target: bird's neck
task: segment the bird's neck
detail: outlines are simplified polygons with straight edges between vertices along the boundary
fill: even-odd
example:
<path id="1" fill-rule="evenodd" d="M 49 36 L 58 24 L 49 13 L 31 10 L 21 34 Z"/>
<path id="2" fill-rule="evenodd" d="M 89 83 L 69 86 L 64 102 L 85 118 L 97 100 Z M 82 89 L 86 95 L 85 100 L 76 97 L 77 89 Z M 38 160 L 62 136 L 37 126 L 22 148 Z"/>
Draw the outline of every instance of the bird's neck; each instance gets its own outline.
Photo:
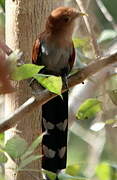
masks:
<path id="1" fill-rule="evenodd" d="M 70 32 L 64 31 L 61 32 L 57 31 L 55 32 L 51 31 L 47 31 L 47 33 L 48 35 L 46 40 L 49 42 L 53 42 L 57 45 L 61 47 L 66 47 L 70 45 L 71 45 L 72 41 L 72 32 L 68 31 Z"/>
<path id="2" fill-rule="evenodd" d="M 61 27 L 55 26 L 53 24 L 49 23 L 46 24 L 46 31 L 48 35 L 48 39 L 52 40 L 51 41 L 53 40 L 61 44 L 66 45 L 64 44 L 68 45 L 70 45 L 68 44 L 72 42 L 72 36 L 75 24 L 74 25 L 74 21 L 72 24 L 67 27 L 68 26 L 64 27 L 65 26 Z"/>

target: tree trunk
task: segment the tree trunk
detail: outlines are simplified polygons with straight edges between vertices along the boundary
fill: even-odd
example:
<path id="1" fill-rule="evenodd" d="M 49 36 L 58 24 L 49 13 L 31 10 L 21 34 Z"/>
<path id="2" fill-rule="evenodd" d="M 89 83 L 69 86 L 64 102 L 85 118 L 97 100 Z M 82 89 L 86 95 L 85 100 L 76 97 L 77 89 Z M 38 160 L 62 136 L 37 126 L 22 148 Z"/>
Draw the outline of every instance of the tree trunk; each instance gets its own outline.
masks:
<path id="1" fill-rule="evenodd" d="M 6 42 L 9 47 L 13 50 L 18 49 L 23 52 L 23 58 L 27 64 L 31 62 L 31 57 L 32 47 L 33 43 L 37 36 L 37 34 L 43 30 L 46 18 L 52 9 L 57 5 L 55 0 L 6 0 Z M 22 117 L 22 121 L 17 125 L 17 131 L 15 128 L 10 130 L 6 132 L 6 140 L 13 136 L 15 134 L 20 132 L 20 136 L 22 136 L 30 144 L 41 132 L 41 108 L 33 112 L 30 116 L 26 117 Z M 9 114 L 12 112 L 27 100 L 31 95 L 31 88 L 29 88 L 27 82 L 25 81 L 20 81 L 22 82 L 17 83 L 19 82 L 14 83 L 14 87 L 15 86 L 17 90 L 16 92 L 6 96 L 5 110 L 7 116 Z M 16 165 L 13 165 L 10 159 L 6 166 L 6 175 L 8 180 L 26 180 L 28 177 L 28 180 L 33 180 L 35 175 L 37 178 L 35 179 L 41 179 L 41 173 L 38 173 L 34 174 L 33 172 L 33 177 L 28 173 L 24 172 L 18 173 L 16 176 L 13 170 L 8 169 L 8 167 L 12 168 Z M 34 161 L 36 162 L 31 163 L 30 168 L 38 170 L 41 170 L 40 163 L 39 161 Z"/>

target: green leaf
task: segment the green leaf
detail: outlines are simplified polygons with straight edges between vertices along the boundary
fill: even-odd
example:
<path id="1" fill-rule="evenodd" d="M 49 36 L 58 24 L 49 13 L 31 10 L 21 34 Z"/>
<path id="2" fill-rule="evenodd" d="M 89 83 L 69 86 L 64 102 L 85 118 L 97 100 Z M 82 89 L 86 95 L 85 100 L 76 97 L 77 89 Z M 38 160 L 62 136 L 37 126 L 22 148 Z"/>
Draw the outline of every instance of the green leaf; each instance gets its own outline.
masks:
<path id="1" fill-rule="evenodd" d="M 4 11 L 5 11 L 5 0 L 0 0 L 0 4 Z"/>
<path id="2" fill-rule="evenodd" d="M 65 172 L 70 175 L 73 176 L 78 176 L 80 168 L 81 167 L 77 164 L 75 164 L 67 166 L 66 171 Z"/>
<path id="3" fill-rule="evenodd" d="M 100 164 L 99 164 L 96 169 L 96 174 L 99 178 L 101 180 L 110 180 L 111 178 L 111 168 L 109 164 L 105 162 L 104 162 Z"/>
<path id="4" fill-rule="evenodd" d="M 0 174 L 0 180 L 5 180 L 4 174 Z"/>
<path id="5" fill-rule="evenodd" d="M 97 113 L 101 111 L 102 109 L 102 103 L 98 100 L 94 98 L 89 98 L 91 99 L 87 99 L 84 103 L 81 104 L 76 115 L 76 118 L 80 120 L 87 119 L 95 116 L 96 114 Z"/>
<path id="6" fill-rule="evenodd" d="M 108 119 L 110 120 L 106 120 L 105 123 L 105 124 L 110 125 L 115 124 L 113 123 L 117 123 L 117 119 Z"/>
<path id="7" fill-rule="evenodd" d="M 111 76 L 110 77 L 108 81 L 107 82 L 106 87 L 107 85 L 107 90 L 116 90 L 117 88 L 117 73 L 116 73 Z"/>
<path id="8" fill-rule="evenodd" d="M 106 126 L 104 125 L 112 125 L 113 124 L 112 128 L 113 127 L 115 127 L 117 122 L 117 119 L 110 119 L 108 120 L 104 121 L 106 122 L 97 122 L 91 125 L 90 129 L 96 132 L 100 131 L 101 130 Z"/>
<path id="9" fill-rule="evenodd" d="M 4 152 L 0 152 L 0 163 L 6 163 L 8 159 L 6 155 L 5 156 Z"/>
<path id="10" fill-rule="evenodd" d="M 110 91 L 116 90 L 115 91 L 117 90 L 117 73 L 116 73 L 112 75 L 107 82 L 106 85 L 107 89 L 106 87 L 107 92 Z"/>
<path id="11" fill-rule="evenodd" d="M 73 38 L 72 41 L 73 39 L 74 47 L 77 48 L 82 48 L 88 44 L 88 38 L 80 39 L 82 38 Z"/>
<path id="12" fill-rule="evenodd" d="M 101 43 L 108 40 L 112 40 L 117 36 L 117 32 L 113 30 L 109 29 L 103 31 L 102 32 L 98 40 L 98 43 Z"/>
<path id="13" fill-rule="evenodd" d="M 3 145 L 4 145 L 4 133 L 0 133 L 0 144 Z"/>
<path id="14" fill-rule="evenodd" d="M 43 168 L 43 173 L 47 175 L 47 177 L 51 180 L 56 180 L 56 173 L 54 173 L 50 171 L 44 170 Z"/>
<path id="15" fill-rule="evenodd" d="M 117 180 L 117 165 L 115 164 L 111 164 L 111 179 L 113 180 Z"/>
<path id="16" fill-rule="evenodd" d="M 37 137 L 29 147 L 26 151 L 21 158 L 22 159 L 26 158 L 27 156 L 34 152 L 34 151 L 41 142 L 43 137 L 44 133 L 43 134 Z"/>
<path id="17" fill-rule="evenodd" d="M 42 157 L 42 155 L 32 155 L 26 159 L 23 159 L 19 165 L 18 169 L 20 170 L 21 169 L 25 167 L 33 161 L 34 161 Z"/>
<path id="18" fill-rule="evenodd" d="M 87 62 L 88 63 L 92 61 L 91 60 L 89 57 L 85 56 L 83 51 L 81 49 L 77 49 L 76 51 L 77 57 L 76 62 L 76 66 L 74 67 L 81 68 L 86 67 Z M 86 64 L 85 64 L 85 63 L 86 63 Z"/>
<path id="19" fill-rule="evenodd" d="M 59 95 L 61 94 L 62 84 L 62 80 L 60 76 L 47 76 L 49 77 L 38 74 L 35 74 L 33 77 L 44 87 L 48 89 L 49 91 Z"/>
<path id="20" fill-rule="evenodd" d="M 113 104 L 117 105 L 117 89 L 113 90 L 108 92 L 109 96 L 111 99 L 113 103 Z"/>
<path id="21" fill-rule="evenodd" d="M 116 73 L 112 75 L 107 82 L 106 85 L 108 92 L 108 94 L 110 98 L 113 103 L 113 104 L 117 105 L 117 74 Z"/>
<path id="22" fill-rule="evenodd" d="M 5 13 L 4 12 L 0 12 L 0 27 L 1 29 L 5 27 Z"/>
<path id="23" fill-rule="evenodd" d="M 103 129 L 105 126 L 106 125 L 105 122 L 98 122 L 94 123 L 93 125 L 91 125 L 90 129 L 93 131 L 97 132 Z"/>
<path id="24" fill-rule="evenodd" d="M 63 173 L 59 173 L 58 176 L 59 180 L 73 180 L 71 179 L 76 180 L 89 180 L 87 178 L 76 176 L 71 176 L 68 174 L 61 172 Z"/>
<path id="25" fill-rule="evenodd" d="M 21 157 L 24 152 L 26 151 L 27 147 L 28 146 L 26 141 L 22 138 L 17 135 L 15 136 L 9 140 L 7 142 L 4 149 L 9 155 L 9 157 L 10 155 L 12 159 L 13 157 L 13 159 Z"/>
<path id="26" fill-rule="evenodd" d="M 22 66 L 18 67 L 16 67 L 11 76 L 12 79 L 15 80 L 22 80 L 27 79 L 33 77 L 33 75 L 38 73 L 44 66 L 40 66 L 32 64 L 23 64 Z"/>

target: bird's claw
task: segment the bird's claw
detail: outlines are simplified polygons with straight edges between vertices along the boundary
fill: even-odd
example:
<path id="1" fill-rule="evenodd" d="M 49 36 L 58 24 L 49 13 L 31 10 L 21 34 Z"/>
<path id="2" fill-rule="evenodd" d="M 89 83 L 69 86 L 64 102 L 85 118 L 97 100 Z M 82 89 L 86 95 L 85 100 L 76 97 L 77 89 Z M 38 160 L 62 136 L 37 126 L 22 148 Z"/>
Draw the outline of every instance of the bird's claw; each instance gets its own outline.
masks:
<path id="1" fill-rule="evenodd" d="M 64 87 L 66 88 L 64 89 L 69 89 L 68 85 L 68 81 L 67 76 L 63 76 L 65 77 L 62 77 Z"/>

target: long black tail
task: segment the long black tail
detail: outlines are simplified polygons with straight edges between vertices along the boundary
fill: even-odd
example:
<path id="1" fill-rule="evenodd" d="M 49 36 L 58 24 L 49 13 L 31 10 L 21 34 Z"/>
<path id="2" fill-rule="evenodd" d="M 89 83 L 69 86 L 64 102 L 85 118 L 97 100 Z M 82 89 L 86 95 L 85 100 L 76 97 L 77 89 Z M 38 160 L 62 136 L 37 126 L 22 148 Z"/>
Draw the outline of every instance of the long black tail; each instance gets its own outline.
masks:
<path id="1" fill-rule="evenodd" d="M 43 153 L 42 164 L 42 168 L 46 170 L 51 171 L 55 173 L 57 173 L 61 170 L 65 168 L 66 168 L 67 152 L 67 140 L 68 122 L 68 92 L 62 93 L 63 99 L 59 96 L 56 97 L 51 100 L 42 106 L 42 129 L 43 133 L 44 131 L 48 132 L 44 135 L 42 142 L 42 149 Z"/>

